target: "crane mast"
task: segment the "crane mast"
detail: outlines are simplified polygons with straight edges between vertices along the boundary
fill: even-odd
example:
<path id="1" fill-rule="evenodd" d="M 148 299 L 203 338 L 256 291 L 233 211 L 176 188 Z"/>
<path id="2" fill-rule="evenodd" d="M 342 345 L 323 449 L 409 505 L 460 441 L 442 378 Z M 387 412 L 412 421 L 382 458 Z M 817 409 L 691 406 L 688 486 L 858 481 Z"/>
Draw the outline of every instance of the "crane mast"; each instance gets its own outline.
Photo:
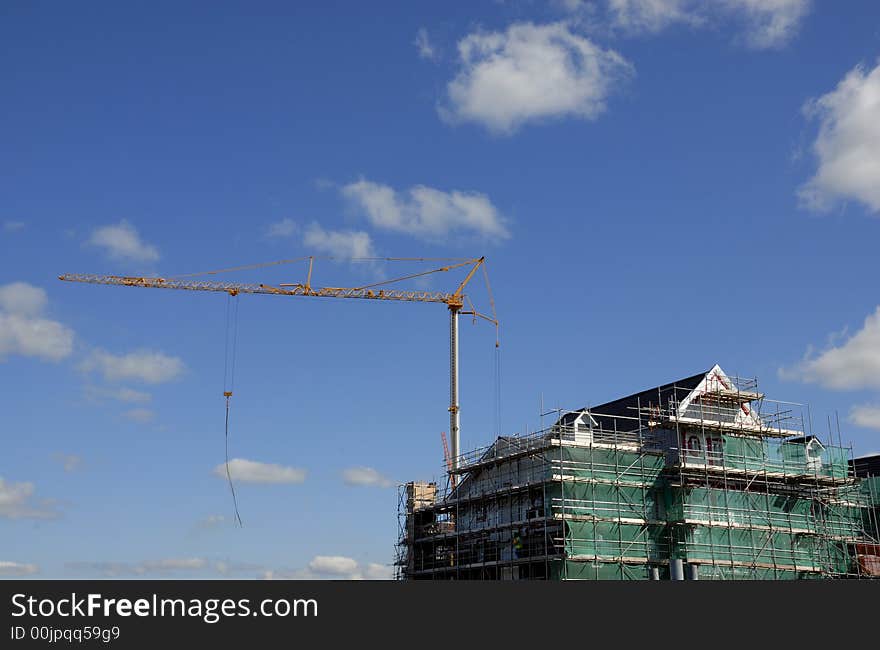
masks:
<path id="1" fill-rule="evenodd" d="M 221 292 L 234 296 L 241 294 L 251 294 L 379 300 L 403 302 L 441 303 L 446 305 L 449 311 L 450 398 L 449 405 L 451 447 L 449 472 L 453 474 L 458 469 L 460 452 L 459 355 L 459 314 L 465 314 L 488 321 L 499 328 L 485 266 L 485 257 L 466 259 L 434 269 L 358 287 L 312 287 L 311 280 L 315 256 L 300 258 L 167 278 L 86 274 L 63 274 L 58 277 L 63 281 L 104 285 L 196 291 Z M 306 260 L 310 263 L 305 283 L 282 283 L 277 285 L 184 279 L 196 275 L 207 275 Z M 445 272 L 469 266 L 469 271 L 453 293 L 445 292 L 402 289 L 386 286 L 394 283 L 435 273 Z M 482 267 L 491 306 L 491 315 L 481 314 L 470 304 L 470 309 L 465 310 L 465 288 Z M 384 261 L 429 261 L 422 258 L 384 258 Z"/>

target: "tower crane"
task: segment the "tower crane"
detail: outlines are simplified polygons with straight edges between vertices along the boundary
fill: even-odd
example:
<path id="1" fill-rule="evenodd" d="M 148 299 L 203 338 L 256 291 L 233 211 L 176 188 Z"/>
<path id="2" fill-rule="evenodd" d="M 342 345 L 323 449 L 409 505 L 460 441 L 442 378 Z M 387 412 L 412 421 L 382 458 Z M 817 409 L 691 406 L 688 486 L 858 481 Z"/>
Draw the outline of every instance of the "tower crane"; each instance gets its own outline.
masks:
<path id="1" fill-rule="evenodd" d="M 63 281 L 116 286 L 215 292 L 224 292 L 231 296 L 242 294 L 253 294 L 331 298 L 344 298 L 446 304 L 449 314 L 450 387 L 449 407 L 451 447 L 451 473 L 458 469 L 460 450 L 459 354 L 459 315 L 464 314 L 487 321 L 496 326 L 496 347 L 498 346 L 497 331 L 499 325 L 484 258 L 357 258 L 353 261 L 429 262 L 434 261 L 449 262 L 441 267 L 356 287 L 316 287 L 311 284 L 315 259 L 334 259 L 327 257 L 308 256 L 297 258 L 170 277 L 146 277 L 86 274 L 63 274 L 58 277 Z M 280 283 L 276 285 L 230 282 L 222 282 L 188 278 L 297 262 L 308 260 L 308 273 L 304 283 Z M 448 272 L 460 268 L 468 268 L 464 278 L 452 292 L 403 289 L 388 285 L 432 274 Z M 464 291 L 479 269 L 483 271 L 491 309 L 490 315 L 478 312 Z"/>

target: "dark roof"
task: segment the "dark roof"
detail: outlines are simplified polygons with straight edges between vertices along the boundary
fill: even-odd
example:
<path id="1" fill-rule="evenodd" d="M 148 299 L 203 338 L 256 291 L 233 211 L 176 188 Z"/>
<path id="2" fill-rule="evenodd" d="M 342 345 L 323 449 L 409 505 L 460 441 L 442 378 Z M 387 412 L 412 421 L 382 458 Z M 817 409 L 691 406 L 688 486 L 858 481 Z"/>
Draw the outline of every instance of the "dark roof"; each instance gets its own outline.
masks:
<path id="1" fill-rule="evenodd" d="M 802 444 L 806 445 L 814 441 L 818 442 L 824 449 L 825 445 L 817 436 L 812 435 L 805 435 L 788 439 L 784 442 L 789 443 Z"/>
<path id="2" fill-rule="evenodd" d="M 559 421 L 559 425 L 570 425 L 576 415 L 585 410 L 589 410 L 602 428 L 615 429 L 614 417 L 602 417 L 611 416 L 634 418 L 638 417 L 638 408 L 655 406 L 666 407 L 671 398 L 678 400 L 682 399 L 699 385 L 711 369 L 694 375 L 607 402 L 564 415 Z M 617 420 L 616 429 L 626 431 L 627 420 Z M 630 422 L 633 429 L 637 428 L 637 422 Z"/>
<path id="3" fill-rule="evenodd" d="M 855 475 L 859 477 L 880 476 L 880 454 L 872 454 L 853 459 L 849 461 Z"/>

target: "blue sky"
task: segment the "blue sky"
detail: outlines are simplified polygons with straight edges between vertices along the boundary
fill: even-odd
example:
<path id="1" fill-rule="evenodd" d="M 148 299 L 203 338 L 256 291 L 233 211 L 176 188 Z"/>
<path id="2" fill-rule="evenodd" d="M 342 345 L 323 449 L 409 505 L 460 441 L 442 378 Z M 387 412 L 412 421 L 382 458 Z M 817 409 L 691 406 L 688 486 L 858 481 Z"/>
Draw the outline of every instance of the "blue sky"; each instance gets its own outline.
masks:
<path id="1" fill-rule="evenodd" d="M 0 20 L 0 357 L 4 447 L 0 467 L 0 575 L 40 577 L 386 577 L 396 536 L 396 482 L 442 475 L 440 431 L 448 429 L 447 314 L 442 305 L 241 296 L 229 456 L 243 460 L 237 484 L 243 529 L 232 526 L 229 487 L 213 470 L 223 461 L 225 295 L 62 284 L 58 273 L 179 274 L 313 254 L 337 257 L 317 265 L 313 284 L 355 286 L 410 270 L 411 266 L 344 262 L 350 257 L 486 257 L 502 327 L 500 429 L 507 434 L 539 427 L 539 404 L 572 408 L 597 403 L 721 364 L 728 372 L 757 377 L 769 397 L 810 403 L 816 429 L 839 413 L 843 438 L 858 454 L 880 450 L 880 299 L 876 293 L 880 203 L 880 8 L 873 2 L 617 0 L 539 2 L 525 1 L 458 3 L 90 3 L 6 2 Z M 497 430 L 494 331 L 462 319 L 462 448 L 490 443 Z M 294 282 L 305 279 L 301 263 L 229 275 L 241 281 Z M 414 286 L 446 291 L 461 277 L 437 276 Z M 482 283 L 474 282 L 474 299 L 487 307 Z"/>

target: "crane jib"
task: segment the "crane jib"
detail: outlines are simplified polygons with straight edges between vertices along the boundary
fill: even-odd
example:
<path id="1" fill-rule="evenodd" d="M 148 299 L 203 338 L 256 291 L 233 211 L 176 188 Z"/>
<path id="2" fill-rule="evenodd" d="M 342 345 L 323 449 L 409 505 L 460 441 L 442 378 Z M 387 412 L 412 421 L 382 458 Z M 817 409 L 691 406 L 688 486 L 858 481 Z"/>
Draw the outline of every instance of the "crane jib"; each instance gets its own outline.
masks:
<path id="1" fill-rule="evenodd" d="M 307 287 L 303 285 L 295 285 L 287 287 L 275 287 L 271 285 L 204 281 L 194 281 L 128 276 L 112 276 L 81 274 L 66 274 L 58 276 L 60 280 L 74 282 L 108 285 L 215 292 L 221 292 L 233 295 L 248 293 L 255 294 L 321 297 L 370 299 L 381 300 L 442 303 L 452 306 L 461 306 L 462 296 L 448 293 L 412 290 L 332 287 Z"/>

